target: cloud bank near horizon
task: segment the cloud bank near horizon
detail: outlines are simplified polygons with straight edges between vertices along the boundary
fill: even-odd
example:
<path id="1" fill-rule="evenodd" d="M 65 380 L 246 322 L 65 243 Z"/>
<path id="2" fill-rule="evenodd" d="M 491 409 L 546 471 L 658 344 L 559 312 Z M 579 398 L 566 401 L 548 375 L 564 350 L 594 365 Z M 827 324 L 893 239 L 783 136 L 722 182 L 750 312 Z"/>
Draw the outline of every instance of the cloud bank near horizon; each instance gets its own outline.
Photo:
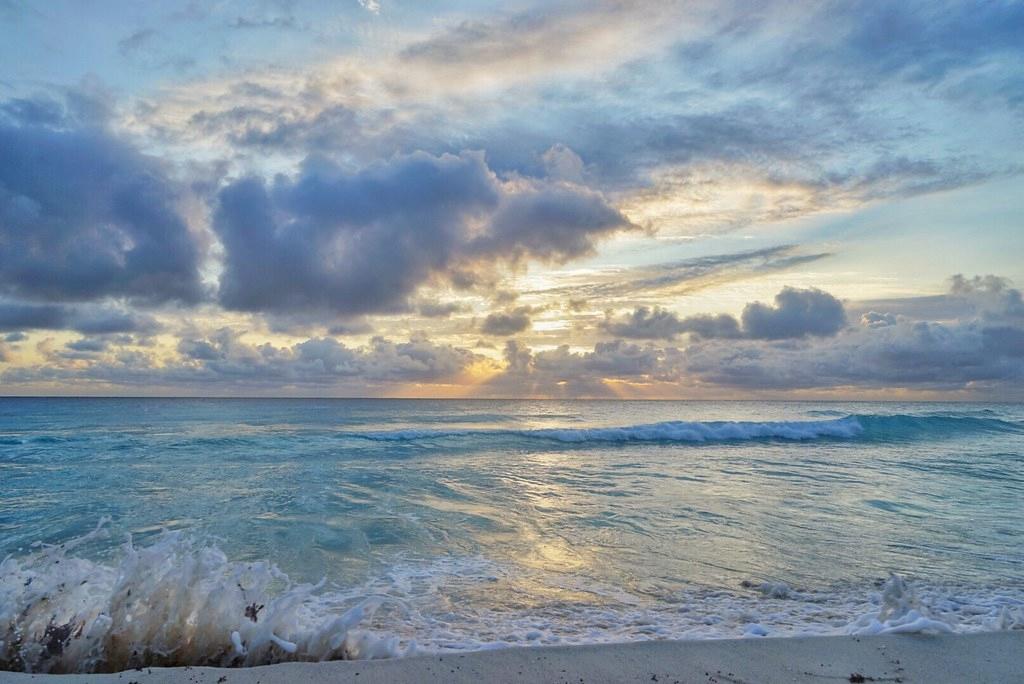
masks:
<path id="1" fill-rule="evenodd" d="M 821 0 L 797 3 L 544 3 L 507 12 L 440 5 L 430 11 L 373 3 L 147 8 L 129 18 L 101 7 L 103 29 L 82 37 L 53 9 L 6 8 L 0 57 L 23 53 L 24 72 L 0 73 L 0 379 L 4 392 L 300 393 L 529 396 L 734 396 L 751 392 L 978 397 L 1019 396 L 1022 345 L 1019 250 L 1024 86 L 1024 11 L 1018 3 L 906 3 L 891 7 Z M 67 56 L 38 53 L 31 36 L 66 33 Z M 978 198 L 959 213 L 950 209 L 949 195 Z"/>

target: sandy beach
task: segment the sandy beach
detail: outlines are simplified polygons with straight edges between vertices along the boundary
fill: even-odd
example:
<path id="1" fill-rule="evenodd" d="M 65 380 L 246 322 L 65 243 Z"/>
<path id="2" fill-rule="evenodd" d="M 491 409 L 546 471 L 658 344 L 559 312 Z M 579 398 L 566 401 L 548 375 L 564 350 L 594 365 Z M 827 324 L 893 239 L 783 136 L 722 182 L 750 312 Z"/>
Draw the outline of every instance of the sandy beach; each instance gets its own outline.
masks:
<path id="1" fill-rule="evenodd" d="M 290 684 L 319 681 L 394 684 L 425 682 L 563 682 L 571 684 L 595 684 L 601 682 L 636 682 L 730 684 L 869 682 L 1008 684 L 1024 681 L 1024 631 L 938 636 L 913 635 L 645 642 L 628 644 L 569 647 L 518 648 L 460 654 L 428 655 L 389 660 L 283 664 L 243 669 L 193 668 L 157 668 L 99 675 L 36 675 L 0 672 L 0 682 L 14 684 L 33 682 L 65 682 L 166 684 Z"/>

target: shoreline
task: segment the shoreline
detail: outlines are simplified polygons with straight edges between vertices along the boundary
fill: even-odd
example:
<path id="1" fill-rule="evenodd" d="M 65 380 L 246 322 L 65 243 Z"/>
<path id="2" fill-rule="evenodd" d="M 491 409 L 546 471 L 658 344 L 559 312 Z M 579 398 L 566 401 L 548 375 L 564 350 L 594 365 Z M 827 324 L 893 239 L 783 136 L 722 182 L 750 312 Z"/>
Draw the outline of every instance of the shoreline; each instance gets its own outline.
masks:
<path id="1" fill-rule="evenodd" d="M 611 644 L 511 648 L 460 653 L 428 654 L 393 659 L 280 664 L 239 669 L 200 667 L 152 668 L 107 674 L 37 675 L 0 671 L 0 684 L 26 684 L 30 682 L 120 684 L 289 684 L 308 681 L 355 682 L 360 684 L 411 683 L 426 681 L 465 682 L 560 682 L 582 684 L 605 682 L 634 682 L 730 684 L 861 682 L 925 682 L 932 684 L 962 682 L 1004 684 L 1024 681 L 1024 631 L 930 636 L 917 634 L 860 637 L 846 636 L 757 638 L 716 640 L 653 641 Z"/>

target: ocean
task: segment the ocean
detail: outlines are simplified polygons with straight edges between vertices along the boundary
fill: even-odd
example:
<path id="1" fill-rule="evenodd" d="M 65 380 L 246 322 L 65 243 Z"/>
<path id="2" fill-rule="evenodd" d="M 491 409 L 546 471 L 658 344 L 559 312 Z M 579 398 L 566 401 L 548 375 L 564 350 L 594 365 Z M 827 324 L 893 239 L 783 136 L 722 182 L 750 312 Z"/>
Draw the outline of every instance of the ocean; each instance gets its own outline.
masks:
<path id="1" fill-rule="evenodd" d="M 0 402 L 0 668 L 39 672 L 98 671 L 148 665 L 251 665 L 293 659 L 360 658 L 554 644 L 919 631 L 965 632 L 1024 628 L 1024 406 L 998 404 L 411 400 L 18 398 Z"/>

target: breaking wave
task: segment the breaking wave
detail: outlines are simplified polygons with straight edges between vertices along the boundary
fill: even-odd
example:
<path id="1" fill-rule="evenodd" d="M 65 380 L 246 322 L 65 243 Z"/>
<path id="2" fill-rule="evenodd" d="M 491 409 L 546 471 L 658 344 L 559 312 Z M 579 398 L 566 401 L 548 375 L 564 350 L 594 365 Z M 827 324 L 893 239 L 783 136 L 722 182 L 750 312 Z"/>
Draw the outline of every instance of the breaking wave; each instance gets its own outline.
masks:
<path id="1" fill-rule="evenodd" d="M 415 644 L 401 645 L 396 637 L 382 636 L 357 628 L 389 598 L 370 595 L 343 609 L 324 595 L 324 584 L 295 584 L 271 562 L 232 562 L 214 545 L 202 545 L 180 532 L 164 532 L 154 544 L 140 547 L 127 540 L 115 565 L 106 565 L 68 554 L 75 548 L 107 534 L 103 520 L 94 532 L 60 545 L 40 545 L 26 557 L 4 559 L 0 566 L 0 669 L 40 673 L 111 672 L 146 666 L 252 666 L 292 660 L 366 659 L 402 655 L 415 648 Z"/>
<path id="2" fill-rule="evenodd" d="M 409 429 L 368 432 L 345 432 L 343 436 L 376 441 L 411 442 L 430 440 L 482 437 L 520 438 L 568 443 L 687 442 L 694 443 L 764 440 L 804 441 L 822 439 L 849 439 L 862 438 L 872 440 L 917 439 L 953 433 L 976 432 L 1024 432 L 1024 425 L 993 418 L 961 417 L 937 415 L 849 415 L 829 420 L 778 421 L 672 421 L 616 427 L 516 429 Z"/>
<path id="3" fill-rule="evenodd" d="M 148 547 L 124 543 L 116 563 L 98 563 L 70 553 L 82 545 L 107 534 L 102 524 L 94 532 L 61 545 L 38 546 L 23 558 L 7 557 L 0 565 L 0 669 L 39 673 L 110 672 L 153 666 L 255 666 L 281 662 L 400 657 L 417 651 L 446 652 L 536 645 L 606 643 L 656 639 L 690 639 L 841 634 L 952 633 L 1024 629 L 1024 595 L 1020 591 L 959 587 L 913 586 L 896 574 L 879 587 L 849 587 L 836 590 L 800 590 L 779 582 L 744 582 L 741 590 L 694 589 L 646 603 L 616 587 L 588 583 L 585 590 L 605 600 L 577 605 L 558 603 L 550 609 L 533 602 L 474 608 L 449 602 L 451 587 L 484 586 L 493 591 L 531 579 L 516 570 L 481 559 L 440 558 L 433 562 L 393 566 L 384 577 L 347 590 L 318 584 L 295 584 L 270 561 L 232 562 L 214 545 L 201 544 L 179 532 L 165 532 Z"/>

